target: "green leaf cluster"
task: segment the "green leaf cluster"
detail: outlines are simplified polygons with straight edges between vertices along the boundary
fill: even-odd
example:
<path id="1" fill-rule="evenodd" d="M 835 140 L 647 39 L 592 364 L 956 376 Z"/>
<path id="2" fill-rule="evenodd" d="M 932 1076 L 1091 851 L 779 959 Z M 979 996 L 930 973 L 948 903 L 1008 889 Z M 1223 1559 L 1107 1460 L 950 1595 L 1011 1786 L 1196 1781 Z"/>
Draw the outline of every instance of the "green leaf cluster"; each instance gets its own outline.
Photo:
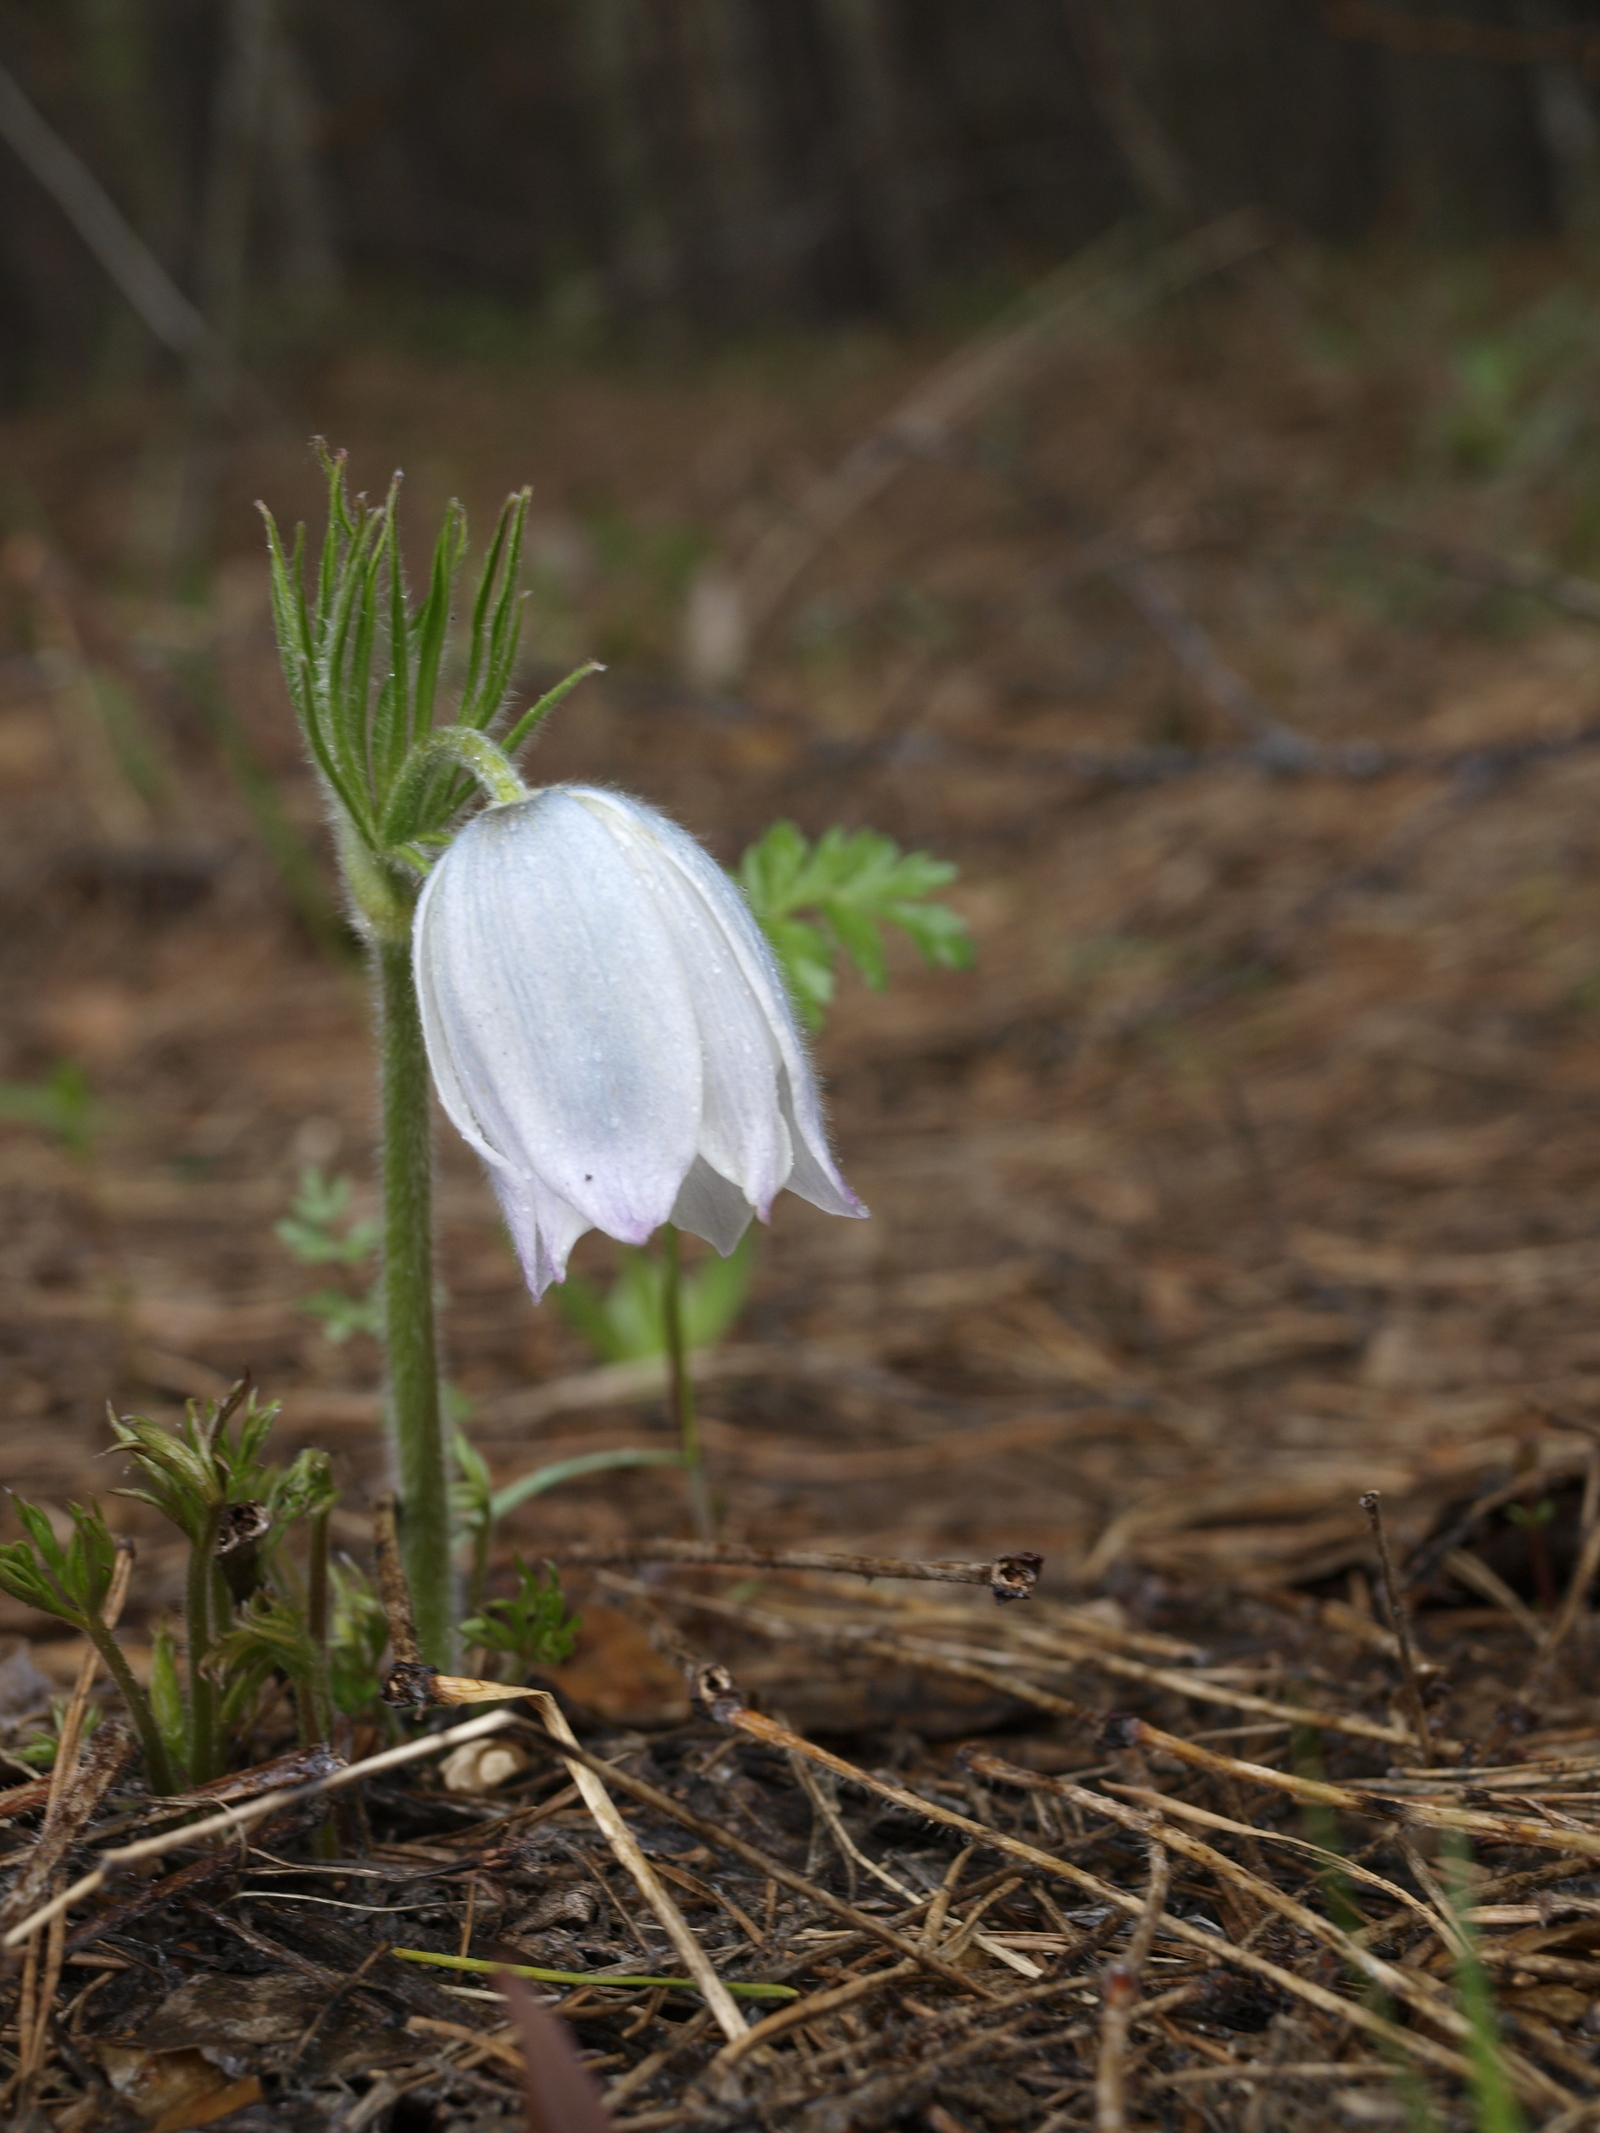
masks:
<path id="1" fill-rule="evenodd" d="M 184 1535 L 188 1548 L 183 1637 L 186 1665 L 180 1670 L 177 1643 L 165 1622 L 155 1631 L 148 1691 L 136 1681 L 103 1617 L 118 1550 L 98 1503 L 69 1505 L 65 1540 L 40 1508 L 13 1498 L 25 1538 L 0 1547 L 0 1590 L 65 1622 L 95 1642 L 140 1732 L 151 1782 L 157 1791 L 171 1791 L 176 1778 L 203 1784 L 226 1764 L 229 1731 L 246 1715 L 270 1676 L 285 1675 L 293 1683 L 303 1738 L 326 1739 L 330 1724 L 325 1624 L 314 1597 L 326 1559 L 327 1521 L 335 1496 L 327 1454 L 307 1447 L 287 1464 L 268 1462 L 263 1451 L 278 1408 L 260 1404 L 245 1380 L 220 1401 L 193 1402 L 176 1428 L 139 1416 L 111 1417 L 114 1446 L 129 1456 L 133 1484 L 116 1492 L 154 1507 Z M 313 1568 L 309 1590 L 283 1545 L 288 1532 L 311 1520 Z"/>
<path id="2" fill-rule="evenodd" d="M 275 1224 L 275 1234 L 300 1264 L 358 1267 L 376 1256 L 382 1225 L 374 1219 L 349 1220 L 352 1181 L 343 1174 L 327 1177 L 315 1166 L 304 1168 L 290 1214 Z M 340 1345 L 353 1334 L 382 1335 L 382 1300 L 380 1286 L 375 1282 L 360 1296 L 329 1286 L 302 1297 L 300 1309 L 321 1322 L 326 1339 Z"/>
<path id="3" fill-rule="evenodd" d="M 604 1363 L 640 1360 L 666 1355 L 666 1272 L 663 1260 L 645 1249 L 624 1247 L 620 1271 L 608 1291 L 573 1273 L 552 1293 L 562 1313 Z M 686 1351 L 712 1346 L 727 1333 L 745 1306 L 756 1255 L 756 1233 L 752 1225 L 727 1259 L 711 1253 L 681 1280 L 681 1307 Z"/>
<path id="4" fill-rule="evenodd" d="M 882 990 L 888 977 L 883 927 L 891 924 L 906 933 L 930 963 L 950 968 L 968 967 L 974 950 L 965 921 L 931 894 L 956 878 L 957 868 L 926 853 L 903 851 L 891 838 L 871 830 L 848 831 L 836 825 L 811 844 L 791 821 L 778 821 L 742 855 L 737 877 L 782 969 L 799 1012 L 812 1027 L 819 1027 L 835 991 L 835 963 L 842 953 L 874 990 Z"/>
<path id="5" fill-rule="evenodd" d="M 522 1678 L 532 1667 L 556 1665 L 572 1656 L 579 1620 L 569 1614 L 554 1566 L 547 1564 L 542 1575 L 516 1556 L 513 1561 L 519 1584 L 512 1597 L 492 1599 L 460 1625 L 463 1640 L 509 1660 L 514 1678 Z"/>
<path id="6" fill-rule="evenodd" d="M 290 1214 L 275 1224 L 275 1234 L 301 1265 L 358 1264 L 377 1251 L 381 1226 L 375 1219 L 348 1220 L 353 1181 L 343 1173 L 328 1178 L 314 1165 L 302 1170 Z"/>
<path id="7" fill-rule="evenodd" d="M 179 1681 L 175 1649 L 158 1635 L 154 1649 L 151 1700 L 170 1754 L 197 1784 L 215 1773 L 226 1758 L 228 1736 L 274 1674 L 283 1673 L 294 1683 L 302 1736 L 325 1739 L 330 1724 L 324 1651 L 310 1621 L 302 1584 L 283 1547 L 287 1534 L 304 1519 L 318 1522 L 313 1546 L 326 1549 L 326 1520 L 336 1497 L 326 1452 L 306 1447 L 287 1465 L 267 1461 L 263 1451 L 279 1408 L 260 1404 L 244 1382 L 222 1402 L 191 1403 L 177 1428 L 141 1417 L 112 1418 L 113 1441 L 129 1455 L 137 1482 L 117 1492 L 160 1510 L 190 1541 L 185 1603 L 186 1684 Z M 181 1732 L 181 1751 L 170 1743 Z"/>

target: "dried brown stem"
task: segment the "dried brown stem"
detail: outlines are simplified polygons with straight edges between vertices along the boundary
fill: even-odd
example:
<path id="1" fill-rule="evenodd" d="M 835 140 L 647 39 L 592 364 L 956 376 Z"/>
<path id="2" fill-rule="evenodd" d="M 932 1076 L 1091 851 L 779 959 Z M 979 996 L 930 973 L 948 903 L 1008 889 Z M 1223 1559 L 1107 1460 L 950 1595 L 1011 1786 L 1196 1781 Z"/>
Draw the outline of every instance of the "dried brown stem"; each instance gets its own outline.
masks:
<path id="1" fill-rule="evenodd" d="M 421 1658 L 409 1588 L 404 1571 L 399 1544 L 397 1497 L 388 1490 L 376 1499 L 373 1512 L 373 1537 L 380 1597 L 389 1625 L 391 1649 L 397 1669 L 419 1666 Z"/>
<path id="2" fill-rule="evenodd" d="M 1461 1831 L 1491 1841 L 1600 1858 L 1600 1832 L 1539 1820 L 1443 1806 L 1436 1801 L 1408 1796 L 1398 1789 L 1393 1796 L 1378 1787 L 1356 1788 L 1307 1778 L 1224 1756 L 1125 1714 L 1116 1714 L 1107 1724 L 1107 1738 L 1119 1746 L 1157 1749 L 1210 1773 L 1277 1790 L 1308 1803 L 1327 1806 L 1390 1822 Z"/>
<path id="3" fill-rule="evenodd" d="M 1374 1538 L 1390 1625 L 1397 1641 L 1406 1704 L 1417 1740 L 1426 1758 L 1432 1758 L 1432 1740 L 1407 1610 L 1391 1556 L 1378 1490 L 1368 1490 L 1359 1499 Z"/>
<path id="4" fill-rule="evenodd" d="M 979 1683 L 1059 1717 L 1092 1723 L 1096 1715 L 1076 1702 L 1045 1689 L 1019 1675 L 924 1647 L 912 1641 L 884 1637 L 856 1623 L 821 1623 L 812 1618 L 783 1615 L 707 1595 L 647 1586 L 601 1571 L 598 1579 L 606 1588 L 639 1605 L 663 1601 L 729 1619 L 777 1639 L 808 1638 L 845 1645 L 850 1649 Z M 693 1689 L 696 1674 L 687 1669 Z M 709 1704 L 714 1698 L 701 1694 L 701 1700 Z"/>
<path id="5" fill-rule="evenodd" d="M 578 1543 L 550 1549 L 552 1559 L 564 1565 L 581 1566 L 658 1562 L 689 1566 L 747 1566 L 773 1571 L 791 1571 L 986 1586 L 1000 1602 L 1029 1597 L 1036 1586 L 1044 1558 L 1032 1551 L 1009 1551 L 988 1562 L 934 1560 L 922 1561 L 888 1557 L 763 1549 L 734 1542 L 645 1539 L 634 1542 Z"/>
<path id="6" fill-rule="evenodd" d="M 568 1758 L 568 1767 L 588 1809 L 617 1858 L 636 1883 L 729 2041 L 743 2038 L 749 2029 L 743 2015 L 645 1856 L 607 1789 L 604 1777 L 584 1761 Z M 522 1693 L 535 1707 L 540 1721 L 560 1752 L 578 1745 L 556 1699 L 545 1691 L 529 1689 Z"/>
<path id="7" fill-rule="evenodd" d="M 1168 1857 L 1159 1840 L 1151 1836 L 1149 1874 L 1143 1909 L 1123 1955 L 1106 1967 L 1103 1974 L 1101 2045 L 1096 2076 L 1096 2133 L 1126 2133 L 1126 2062 L 1130 2028 L 1142 1968 L 1148 1957 L 1165 1903 L 1169 1879 Z"/>
<path id="8" fill-rule="evenodd" d="M 1199 1839 L 1167 1825 L 1161 1837 L 1171 1850 L 1207 1869 L 1220 1880 L 1247 1892 L 1261 1905 L 1283 1917 L 1302 1934 L 1335 1950 L 1355 1970 L 1384 1992 L 1460 2041 L 1471 2044 L 1472 2024 L 1454 2006 L 1441 1984 L 1378 1959 L 1351 1935 Z M 1089 1812 L 1103 1815 L 1133 1830 L 1149 1833 L 1150 1816 L 1148 1808 L 1132 1808 L 1064 1779 L 1042 1778 L 1042 1786 Z M 1522 2094 L 1547 2104 L 1565 2105 L 1566 2095 L 1537 2068 L 1506 2053 L 1506 2065 Z M 1005 1774 L 1006 1782 L 1028 1781 L 1033 1773 L 1013 1771 L 997 1758 L 986 1759 Z M 1433 1918 L 1433 1929 L 1440 1930 L 1440 1918 Z"/>
<path id="9" fill-rule="evenodd" d="M 793 2001 L 760 2020 L 740 2038 L 724 2046 L 711 2063 L 710 2073 L 722 2072 L 784 2031 L 856 2003 L 916 1973 L 920 1966 L 915 1959 L 910 1958 L 846 1983 Z"/>

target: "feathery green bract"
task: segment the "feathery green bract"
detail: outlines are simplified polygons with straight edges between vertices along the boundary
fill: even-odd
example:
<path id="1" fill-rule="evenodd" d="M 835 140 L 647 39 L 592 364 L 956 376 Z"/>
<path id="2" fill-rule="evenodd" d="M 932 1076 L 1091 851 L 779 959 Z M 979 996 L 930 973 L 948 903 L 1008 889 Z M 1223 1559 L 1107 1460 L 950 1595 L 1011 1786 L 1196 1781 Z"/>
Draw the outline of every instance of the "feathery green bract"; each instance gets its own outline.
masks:
<path id="1" fill-rule="evenodd" d="M 214 1546 L 216 1518 L 227 1505 L 249 1503 L 264 1498 L 274 1477 L 259 1455 L 280 1409 L 275 1403 L 260 1407 L 242 1384 L 224 1402 L 189 1403 L 183 1422 L 175 1428 L 141 1417 L 110 1417 L 116 1447 L 127 1451 L 144 1485 L 114 1492 L 157 1508 L 193 1542 L 203 1542 L 209 1532 Z M 236 1439 L 229 1424 L 240 1404 L 245 1408 Z"/>
<path id="2" fill-rule="evenodd" d="M 329 1685 L 334 1706 L 347 1716 L 362 1716 L 380 1704 L 380 1665 L 389 1637 L 389 1624 L 380 1599 L 359 1567 L 348 1561 L 336 1561 L 329 1566 L 332 1603 L 328 1650 Z"/>
<path id="3" fill-rule="evenodd" d="M 12 1504 L 28 1538 L 0 1546 L 0 1589 L 24 1604 L 63 1620 L 82 1632 L 98 1618 L 111 1584 L 117 1547 L 97 1503 L 68 1505 L 73 1531 L 65 1547 L 58 1541 L 46 1513 L 15 1495 Z"/>
<path id="4" fill-rule="evenodd" d="M 743 854 L 737 876 L 782 968 L 799 1011 L 813 1028 L 819 1025 L 833 994 L 835 961 L 843 952 L 872 989 L 882 990 L 887 975 L 882 926 L 889 923 L 907 933 L 929 963 L 951 968 L 967 967 L 974 958 L 967 924 L 948 906 L 931 900 L 931 892 L 954 880 L 957 868 L 926 853 L 902 851 L 892 839 L 874 831 L 830 828 L 812 845 L 791 821 L 779 821 Z"/>
<path id="5" fill-rule="evenodd" d="M 398 524 L 399 477 L 379 504 L 348 495 L 344 457 L 318 445 L 328 493 L 328 523 L 315 572 L 309 570 L 303 527 L 288 550 L 264 506 L 275 629 L 290 696 L 316 765 L 348 829 L 378 863 L 408 869 L 449 826 L 476 789 L 475 776 L 463 763 L 472 741 L 501 767 L 590 666 L 569 677 L 508 727 L 507 704 L 518 649 L 522 601 L 517 588 L 529 500 L 526 488 L 506 500 L 485 557 L 473 598 L 459 699 L 448 718 L 437 717 L 451 631 L 453 599 L 467 544 L 466 518 L 458 502 L 448 505 L 433 551 L 425 594 L 413 607 L 404 572 Z"/>

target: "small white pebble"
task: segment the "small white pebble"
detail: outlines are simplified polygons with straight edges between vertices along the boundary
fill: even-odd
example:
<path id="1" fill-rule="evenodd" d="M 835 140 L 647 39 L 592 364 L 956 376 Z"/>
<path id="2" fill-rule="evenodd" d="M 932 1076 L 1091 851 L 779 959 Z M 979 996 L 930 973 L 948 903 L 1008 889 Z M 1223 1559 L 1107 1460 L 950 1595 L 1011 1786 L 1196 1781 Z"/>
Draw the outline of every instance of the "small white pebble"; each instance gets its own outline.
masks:
<path id="1" fill-rule="evenodd" d="M 525 1752 L 514 1744 L 499 1741 L 468 1742 L 451 1753 L 440 1766 L 445 1788 L 454 1793 L 474 1793 L 494 1789 L 520 1774 L 528 1767 L 529 1759 Z"/>

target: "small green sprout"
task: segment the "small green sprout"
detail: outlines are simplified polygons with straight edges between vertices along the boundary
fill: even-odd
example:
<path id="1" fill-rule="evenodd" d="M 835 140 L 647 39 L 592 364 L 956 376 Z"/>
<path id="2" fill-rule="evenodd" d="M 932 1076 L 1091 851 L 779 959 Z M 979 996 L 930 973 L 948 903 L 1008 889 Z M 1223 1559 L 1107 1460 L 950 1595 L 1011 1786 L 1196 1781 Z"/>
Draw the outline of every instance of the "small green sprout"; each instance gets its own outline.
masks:
<path id="1" fill-rule="evenodd" d="M 512 1597 L 489 1600 L 480 1612 L 459 1625 L 463 1640 L 509 1659 L 515 1676 L 525 1675 L 532 1667 L 556 1665 L 571 1657 L 576 1641 L 578 1619 L 568 1615 L 555 1568 L 547 1564 L 543 1575 L 514 1556 L 519 1589 Z"/>
<path id="2" fill-rule="evenodd" d="M 92 1137 L 99 1124 L 99 1109 L 93 1101 L 84 1069 L 75 1061 L 65 1060 L 57 1064 L 45 1080 L 38 1083 L 0 1083 L 0 1120 L 38 1127 L 52 1134 L 70 1153 L 80 1157 L 88 1155 Z"/>
<path id="3" fill-rule="evenodd" d="M 375 1259 L 382 1226 L 374 1219 L 349 1220 L 352 1183 L 347 1175 L 325 1176 L 315 1165 L 304 1168 L 290 1214 L 275 1225 L 275 1234 L 301 1265 L 335 1265 L 355 1269 Z M 301 1310 L 321 1321 L 325 1337 L 336 1346 L 358 1333 L 382 1336 L 381 1293 L 375 1280 L 364 1295 L 356 1296 L 343 1289 L 326 1287 L 301 1298 Z"/>

